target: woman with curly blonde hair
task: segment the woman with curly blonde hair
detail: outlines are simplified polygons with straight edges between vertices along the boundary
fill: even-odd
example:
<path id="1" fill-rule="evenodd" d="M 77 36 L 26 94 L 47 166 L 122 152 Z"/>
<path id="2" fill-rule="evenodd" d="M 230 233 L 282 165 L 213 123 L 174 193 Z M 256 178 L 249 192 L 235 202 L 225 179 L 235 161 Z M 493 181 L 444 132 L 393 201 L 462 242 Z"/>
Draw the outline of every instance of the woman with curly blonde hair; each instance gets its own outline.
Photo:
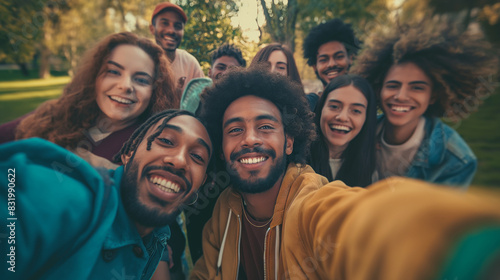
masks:
<path id="1" fill-rule="evenodd" d="M 477 168 L 477 159 L 469 147 L 457 132 L 442 122 L 439 118 L 458 120 L 465 117 L 474 109 L 472 105 L 479 103 L 486 90 L 483 80 L 496 73 L 497 62 L 490 49 L 489 44 L 482 39 L 478 33 L 460 33 L 449 25 L 445 26 L 432 21 L 428 21 L 415 26 L 398 27 L 384 35 L 377 34 L 369 40 L 352 70 L 364 77 L 371 83 L 378 97 L 380 107 L 385 114 L 379 118 L 377 129 L 377 172 L 380 179 L 392 176 L 404 176 L 421 179 L 431 182 L 466 188 L 472 180 Z"/>
<path id="2" fill-rule="evenodd" d="M 84 55 L 82 62 L 71 82 L 67 85 L 59 98 L 42 103 L 33 113 L 0 127 L 1 136 L 0 143 L 17 139 L 33 137 L 41 137 L 68 149 L 84 148 L 99 157 L 112 161 L 114 155 L 118 153 L 122 145 L 142 122 L 153 114 L 169 108 L 178 108 L 179 98 L 174 93 L 172 76 L 168 61 L 161 48 L 149 40 L 128 32 L 108 35 Z"/>

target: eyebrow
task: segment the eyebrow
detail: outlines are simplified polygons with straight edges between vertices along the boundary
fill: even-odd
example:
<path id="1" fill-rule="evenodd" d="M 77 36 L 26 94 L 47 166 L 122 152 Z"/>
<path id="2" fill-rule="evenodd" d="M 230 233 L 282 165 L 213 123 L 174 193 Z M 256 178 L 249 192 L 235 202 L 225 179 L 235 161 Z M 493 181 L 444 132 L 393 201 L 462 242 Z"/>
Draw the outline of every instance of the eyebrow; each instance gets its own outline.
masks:
<path id="1" fill-rule="evenodd" d="M 413 81 L 409 83 L 411 85 L 418 84 L 431 85 L 428 82 L 422 81 Z M 393 83 L 402 84 L 402 82 L 395 80 L 390 80 L 384 83 L 387 83 L 385 84 L 389 83 Z"/>
<path id="2" fill-rule="evenodd" d="M 270 120 L 275 122 L 279 122 L 279 120 L 275 117 L 271 115 L 267 114 L 263 114 L 265 115 L 260 115 L 255 118 L 256 121 L 263 120 Z M 238 122 L 243 122 L 244 120 L 244 119 L 240 117 L 236 117 L 228 120 L 223 124 L 223 128 L 224 128 L 233 123 Z"/>
<path id="3" fill-rule="evenodd" d="M 367 107 L 364 104 L 360 103 L 353 103 L 350 105 L 359 106 L 365 108 Z M 328 102 L 334 102 L 344 104 L 344 103 L 338 100 L 334 99 L 329 99 Z"/>
<path id="4" fill-rule="evenodd" d="M 125 67 L 116 62 L 115 62 L 111 60 L 106 63 L 114 65 L 117 67 L 123 70 L 125 69 Z M 138 71 L 138 72 L 135 73 L 137 74 L 147 76 L 151 78 L 154 78 L 149 74 L 147 73 L 142 71 Z"/>
<path id="5" fill-rule="evenodd" d="M 165 124 L 165 129 L 171 129 L 177 132 L 182 133 L 183 133 L 183 129 L 180 127 L 175 125 L 169 124 Z M 197 142 L 206 148 L 210 157 L 211 154 L 211 150 L 210 147 L 206 141 L 201 138 L 199 138 L 198 137 Z"/>

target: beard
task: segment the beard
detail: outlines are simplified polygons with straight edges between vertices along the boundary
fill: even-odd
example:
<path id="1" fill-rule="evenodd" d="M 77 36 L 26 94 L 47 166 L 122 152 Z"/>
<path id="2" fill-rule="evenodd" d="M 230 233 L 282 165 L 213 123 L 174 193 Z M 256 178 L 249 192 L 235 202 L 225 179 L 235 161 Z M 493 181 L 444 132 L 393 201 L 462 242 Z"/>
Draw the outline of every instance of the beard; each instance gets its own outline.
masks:
<path id="1" fill-rule="evenodd" d="M 236 153 L 230 155 L 230 161 L 226 163 L 226 169 L 229 175 L 233 187 L 243 193 L 255 194 L 264 192 L 272 188 L 278 180 L 286 171 L 286 158 L 285 147 L 283 151 L 283 156 L 276 158 L 276 154 L 273 150 L 268 150 L 258 147 L 251 149 L 244 149 Z M 275 160 L 275 164 L 270 167 L 269 174 L 264 178 L 256 178 L 261 171 L 254 171 L 250 172 L 250 179 L 242 179 L 235 168 L 234 168 L 232 163 L 242 154 L 250 153 L 252 152 L 268 155 L 268 160 L 271 159 Z"/>
<path id="2" fill-rule="evenodd" d="M 149 207 L 139 200 L 139 191 L 140 185 L 139 183 L 141 179 L 147 180 L 144 174 L 142 179 L 138 177 L 138 164 L 136 164 L 132 158 L 129 163 L 130 167 L 125 169 L 121 185 L 121 196 L 124 208 L 131 220 L 145 227 L 163 227 L 175 221 L 181 210 L 177 209 L 172 213 L 163 213 L 158 209 Z M 165 206 L 165 201 L 157 201 L 160 205 Z"/>

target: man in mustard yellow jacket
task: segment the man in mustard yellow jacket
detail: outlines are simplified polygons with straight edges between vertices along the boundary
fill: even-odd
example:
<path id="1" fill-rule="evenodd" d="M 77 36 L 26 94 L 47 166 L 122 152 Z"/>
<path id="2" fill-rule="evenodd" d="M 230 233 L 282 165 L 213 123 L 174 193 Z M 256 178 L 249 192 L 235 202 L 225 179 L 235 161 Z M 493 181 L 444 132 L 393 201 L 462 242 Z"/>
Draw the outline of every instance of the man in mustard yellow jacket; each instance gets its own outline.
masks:
<path id="1" fill-rule="evenodd" d="M 305 186 L 314 191 L 328 182 L 325 178 L 317 174 L 308 166 L 304 164 L 310 142 L 315 136 L 315 129 L 312 120 L 313 115 L 309 109 L 301 87 L 289 81 L 286 77 L 270 73 L 267 69 L 243 70 L 233 70 L 225 77 L 203 93 L 202 100 L 201 118 L 206 121 L 208 130 L 213 134 L 216 150 L 223 156 L 231 184 L 220 196 L 215 206 L 213 215 L 204 228 L 203 237 L 203 255 L 194 268 L 191 278 L 198 279 L 276 279 L 278 275 L 282 275 L 282 263 L 280 257 L 282 229 L 286 221 L 287 211 L 294 198 L 302 192 Z"/>

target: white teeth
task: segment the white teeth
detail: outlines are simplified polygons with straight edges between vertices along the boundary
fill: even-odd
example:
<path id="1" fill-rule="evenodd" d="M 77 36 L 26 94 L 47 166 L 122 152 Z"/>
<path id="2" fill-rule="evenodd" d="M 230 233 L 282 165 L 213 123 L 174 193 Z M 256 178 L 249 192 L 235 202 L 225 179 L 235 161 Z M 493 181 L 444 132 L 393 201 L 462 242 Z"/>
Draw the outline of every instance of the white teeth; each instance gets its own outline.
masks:
<path id="1" fill-rule="evenodd" d="M 130 100 L 116 96 L 110 96 L 110 100 L 111 99 L 117 102 L 125 104 L 130 104 L 134 103 Z"/>
<path id="2" fill-rule="evenodd" d="M 177 193 L 180 191 L 180 187 L 175 183 L 159 177 L 154 177 L 150 178 L 150 182 L 159 186 L 160 189 L 165 192 L 176 193 Z"/>
<path id="3" fill-rule="evenodd" d="M 340 130 L 348 132 L 352 130 L 348 127 L 343 125 L 333 125 L 329 127 L 332 129 Z"/>
<path id="4" fill-rule="evenodd" d="M 394 111 L 401 112 L 407 112 L 409 111 L 411 107 L 407 106 L 394 106 L 394 105 L 390 108 Z"/>
<path id="5" fill-rule="evenodd" d="M 252 164 L 259 163 L 265 160 L 267 158 L 263 157 L 256 157 L 252 158 L 246 158 L 240 159 L 240 162 L 244 164 Z"/>

